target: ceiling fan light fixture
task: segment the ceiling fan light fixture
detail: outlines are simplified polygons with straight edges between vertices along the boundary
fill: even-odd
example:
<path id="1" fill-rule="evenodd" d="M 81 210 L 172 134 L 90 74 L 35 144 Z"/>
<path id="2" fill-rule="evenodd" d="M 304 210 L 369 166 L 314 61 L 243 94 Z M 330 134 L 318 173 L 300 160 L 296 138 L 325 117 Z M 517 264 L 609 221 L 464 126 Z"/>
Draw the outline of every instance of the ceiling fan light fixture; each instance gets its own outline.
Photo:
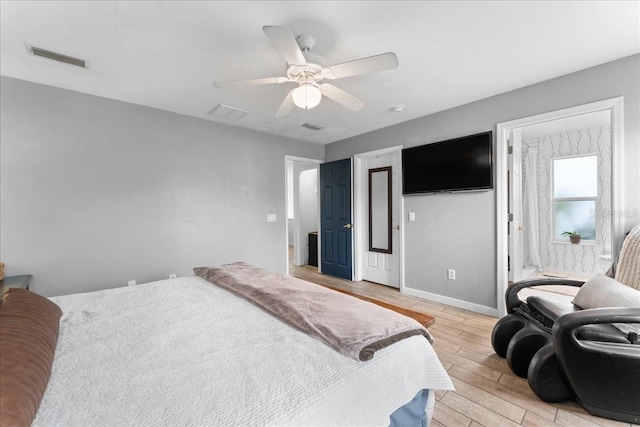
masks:
<path id="1" fill-rule="evenodd" d="M 300 84 L 300 86 L 293 91 L 292 96 L 293 101 L 296 106 L 303 109 L 309 109 L 313 108 L 319 104 L 321 100 L 322 95 L 319 89 L 311 83 L 305 82 Z"/>
<path id="2" fill-rule="evenodd" d="M 398 67 L 398 60 L 396 55 L 392 52 L 385 53 L 341 63 L 326 67 L 324 59 L 311 51 L 315 44 L 315 39 L 311 36 L 302 34 L 296 38 L 290 30 L 284 27 L 267 25 L 262 29 L 287 64 L 286 76 L 219 82 L 212 84 L 217 88 L 227 88 L 242 85 L 259 85 L 289 83 L 297 83 L 299 86 L 290 90 L 275 113 L 275 117 L 282 117 L 290 114 L 294 107 L 307 110 L 316 107 L 321 101 L 325 97 L 343 106 L 352 111 L 359 111 L 366 105 L 363 101 L 341 89 L 329 83 L 319 83 L 324 79 L 332 80 L 392 69 Z"/>

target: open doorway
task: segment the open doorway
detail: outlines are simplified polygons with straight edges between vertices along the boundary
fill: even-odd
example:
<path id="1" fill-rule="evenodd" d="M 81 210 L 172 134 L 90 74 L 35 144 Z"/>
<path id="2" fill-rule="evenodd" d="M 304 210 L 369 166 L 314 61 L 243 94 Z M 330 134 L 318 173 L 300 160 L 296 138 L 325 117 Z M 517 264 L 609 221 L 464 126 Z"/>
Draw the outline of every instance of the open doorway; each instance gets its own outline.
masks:
<path id="1" fill-rule="evenodd" d="M 287 263 L 285 272 L 289 274 L 290 266 L 314 265 L 319 266 L 317 256 L 320 243 L 314 238 L 319 228 L 319 199 L 318 188 L 319 166 L 322 162 L 318 160 L 285 156 L 286 176 L 286 209 L 287 213 L 286 234 L 287 238 L 286 255 Z"/>
<path id="2" fill-rule="evenodd" d="M 497 287 L 497 308 L 500 316 L 505 315 L 504 294 L 509 282 L 515 282 L 533 275 L 588 277 L 605 271 L 620 247 L 621 225 L 613 213 L 621 210 L 621 196 L 622 98 L 608 100 L 504 123 L 498 125 L 496 151 L 498 240 Z M 572 243 L 562 233 L 576 231 L 586 238 L 578 244 Z"/>
<path id="3" fill-rule="evenodd" d="M 521 127 L 510 131 L 509 177 L 512 184 L 509 196 L 513 227 L 509 227 L 509 280 L 515 282 L 535 276 L 586 278 L 595 274 L 603 274 L 611 266 L 612 234 L 610 215 L 601 214 L 611 211 L 611 127 L 609 111 L 603 110 Z M 580 235 L 580 241 L 572 244 L 569 237 L 570 232 Z"/>

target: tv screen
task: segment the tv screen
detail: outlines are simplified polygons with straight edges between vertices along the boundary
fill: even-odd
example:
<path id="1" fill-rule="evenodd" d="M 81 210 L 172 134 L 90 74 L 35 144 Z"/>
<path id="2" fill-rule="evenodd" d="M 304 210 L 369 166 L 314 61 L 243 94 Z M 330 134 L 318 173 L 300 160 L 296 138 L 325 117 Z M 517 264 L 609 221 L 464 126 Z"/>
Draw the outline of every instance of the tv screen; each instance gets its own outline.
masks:
<path id="1" fill-rule="evenodd" d="M 459 138 L 405 149 L 402 150 L 403 179 L 403 194 L 482 190 L 493 189 L 492 132 L 487 132 Z"/>

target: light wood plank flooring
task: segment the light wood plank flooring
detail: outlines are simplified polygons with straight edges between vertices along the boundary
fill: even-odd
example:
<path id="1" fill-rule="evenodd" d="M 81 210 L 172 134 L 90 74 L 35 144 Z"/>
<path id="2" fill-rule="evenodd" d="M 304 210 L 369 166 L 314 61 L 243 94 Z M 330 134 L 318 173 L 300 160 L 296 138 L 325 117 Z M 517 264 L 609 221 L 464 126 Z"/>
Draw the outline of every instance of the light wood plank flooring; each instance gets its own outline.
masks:
<path id="1" fill-rule="evenodd" d="M 592 416 L 574 402 L 548 404 L 540 401 L 530 389 L 526 380 L 512 374 L 506 361 L 495 354 L 490 343 L 491 331 L 497 319 L 461 309 L 402 294 L 396 289 L 367 282 L 352 282 L 316 273 L 318 268 L 309 266 L 297 267 L 290 265 L 290 274 L 299 278 L 323 285 L 344 289 L 348 291 L 435 316 L 435 324 L 429 328 L 434 338 L 434 347 L 443 365 L 448 372 L 457 391 L 438 392 L 432 426 L 541 426 L 629 426 L 629 424 Z"/>

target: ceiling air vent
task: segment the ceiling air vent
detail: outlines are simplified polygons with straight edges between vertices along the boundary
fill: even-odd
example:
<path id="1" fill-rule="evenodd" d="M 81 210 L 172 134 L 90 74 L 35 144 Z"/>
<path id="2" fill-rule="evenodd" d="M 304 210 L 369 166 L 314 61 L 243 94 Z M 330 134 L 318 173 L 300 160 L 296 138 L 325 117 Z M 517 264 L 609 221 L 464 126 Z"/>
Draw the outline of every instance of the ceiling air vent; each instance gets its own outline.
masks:
<path id="1" fill-rule="evenodd" d="M 50 59 L 83 68 L 87 68 L 87 61 L 52 51 L 27 44 L 27 48 L 30 54 L 41 57 Z"/>
<path id="2" fill-rule="evenodd" d="M 301 126 L 311 130 L 317 131 L 326 128 L 323 126 L 311 123 L 306 123 Z"/>
<path id="3" fill-rule="evenodd" d="M 249 112 L 228 106 L 227 105 L 219 104 L 210 111 L 209 114 L 217 117 L 224 118 L 229 120 L 236 121 L 244 117 Z"/>

